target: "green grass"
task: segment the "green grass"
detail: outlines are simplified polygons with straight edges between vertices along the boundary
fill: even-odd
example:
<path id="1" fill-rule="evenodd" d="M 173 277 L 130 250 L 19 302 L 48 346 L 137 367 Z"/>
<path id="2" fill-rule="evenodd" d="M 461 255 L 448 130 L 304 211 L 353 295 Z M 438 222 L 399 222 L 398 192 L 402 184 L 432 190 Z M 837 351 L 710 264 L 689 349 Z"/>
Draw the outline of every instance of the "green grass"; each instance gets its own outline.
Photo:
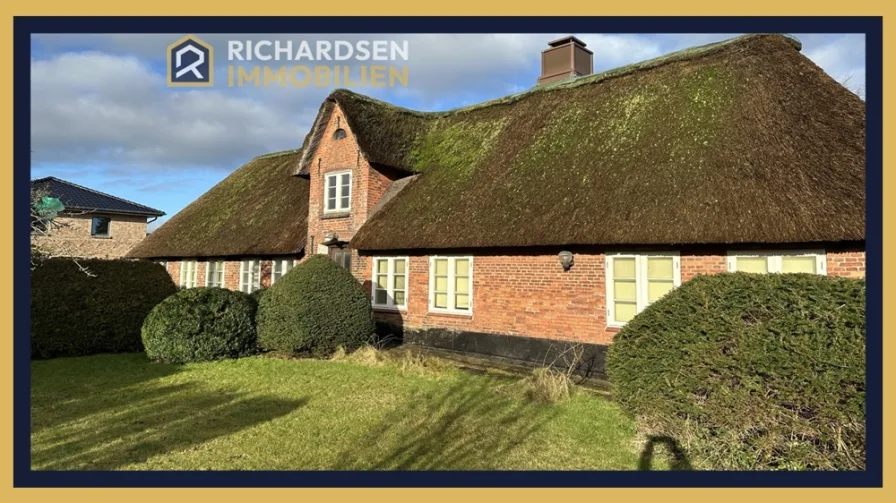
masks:
<path id="1" fill-rule="evenodd" d="M 129 354 L 56 359 L 32 362 L 32 465 L 35 470 L 109 469 L 240 470 L 401 469 L 637 469 L 639 465 L 634 426 L 611 401 L 584 391 L 576 392 L 570 401 L 560 404 L 535 403 L 514 392 L 505 377 L 474 375 L 452 368 L 433 375 L 403 373 L 397 365 L 370 367 L 350 362 L 278 359 L 259 357 L 180 366 L 150 363 L 143 355 Z"/>

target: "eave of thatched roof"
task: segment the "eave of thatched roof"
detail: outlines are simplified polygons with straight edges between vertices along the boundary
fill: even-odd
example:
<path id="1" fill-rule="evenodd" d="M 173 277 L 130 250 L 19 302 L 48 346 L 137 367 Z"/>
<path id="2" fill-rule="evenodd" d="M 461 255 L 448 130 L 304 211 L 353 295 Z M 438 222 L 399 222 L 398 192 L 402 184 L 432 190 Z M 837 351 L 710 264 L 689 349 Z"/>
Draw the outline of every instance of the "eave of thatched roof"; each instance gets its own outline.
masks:
<path id="1" fill-rule="evenodd" d="M 234 172 L 149 235 L 127 255 L 136 258 L 221 257 L 256 256 L 298 254 L 304 249 L 307 233 L 308 197 L 308 180 L 293 176 L 294 167 L 301 155 L 300 149 L 263 155 L 255 158 Z"/>
<path id="2" fill-rule="evenodd" d="M 485 104 L 439 113 L 413 112 L 344 90 L 335 91 L 325 101 L 306 142 L 307 155 L 297 165 L 297 173 L 306 175 L 322 126 L 338 102 L 368 161 L 422 174 L 378 210 L 353 236 L 352 247 L 370 250 L 582 245 L 753 243 L 799 243 L 864 240 L 865 104 L 799 53 L 800 43 L 779 35 L 748 35 L 603 73 L 544 86 Z"/>

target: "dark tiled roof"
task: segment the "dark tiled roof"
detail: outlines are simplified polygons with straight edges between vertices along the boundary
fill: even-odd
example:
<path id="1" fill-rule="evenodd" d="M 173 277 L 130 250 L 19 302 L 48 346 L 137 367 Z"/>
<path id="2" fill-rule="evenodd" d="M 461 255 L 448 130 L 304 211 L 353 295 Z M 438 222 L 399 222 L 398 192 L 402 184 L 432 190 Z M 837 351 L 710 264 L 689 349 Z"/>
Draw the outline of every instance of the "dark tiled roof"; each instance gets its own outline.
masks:
<path id="1" fill-rule="evenodd" d="M 46 190 L 53 197 L 59 198 L 68 210 L 74 210 L 106 213 L 155 216 L 161 216 L 166 214 L 162 211 L 121 198 L 54 177 L 46 177 L 30 181 L 33 187 L 40 187 Z"/>

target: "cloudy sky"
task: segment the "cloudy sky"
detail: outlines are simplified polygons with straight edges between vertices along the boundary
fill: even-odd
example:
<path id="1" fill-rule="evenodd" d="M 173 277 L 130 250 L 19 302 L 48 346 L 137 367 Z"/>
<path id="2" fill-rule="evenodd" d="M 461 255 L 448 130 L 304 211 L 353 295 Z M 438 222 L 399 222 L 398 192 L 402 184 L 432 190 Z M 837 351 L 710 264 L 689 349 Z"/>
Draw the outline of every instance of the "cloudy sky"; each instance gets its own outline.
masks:
<path id="1" fill-rule="evenodd" d="M 170 35 L 36 35 L 32 37 L 31 102 L 32 178 L 52 175 L 163 210 L 170 217 L 255 155 L 299 147 L 322 101 L 332 88 L 226 87 L 226 40 L 273 39 L 314 41 L 314 37 L 287 35 L 197 35 L 217 48 L 215 87 L 199 89 L 167 88 L 165 72 L 165 48 L 177 38 Z M 353 90 L 417 110 L 442 110 L 475 103 L 528 89 L 539 75 L 540 51 L 559 34 L 416 35 L 400 36 L 366 35 L 326 35 L 327 40 L 372 40 L 388 38 L 409 41 L 409 87 L 383 88 L 358 87 Z M 593 52 L 596 73 L 684 48 L 729 38 L 735 34 L 577 34 Z M 864 35 L 795 34 L 803 44 L 802 52 L 835 78 L 855 89 L 864 88 Z"/>

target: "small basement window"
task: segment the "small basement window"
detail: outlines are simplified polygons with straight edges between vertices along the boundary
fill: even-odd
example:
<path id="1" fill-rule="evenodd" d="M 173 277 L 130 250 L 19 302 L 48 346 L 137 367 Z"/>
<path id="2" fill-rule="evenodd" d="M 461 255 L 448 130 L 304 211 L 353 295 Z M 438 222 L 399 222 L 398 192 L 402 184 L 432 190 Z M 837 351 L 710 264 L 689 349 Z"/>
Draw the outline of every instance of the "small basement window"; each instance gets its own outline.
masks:
<path id="1" fill-rule="evenodd" d="M 93 217 L 91 225 L 91 236 L 100 237 L 110 237 L 110 231 L 111 217 Z"/>
<path id="2" fill-rule="evenodd" d="M 733 272 L 745 272 L 762 274 L 769 273 L 804 273 L 826 275 L 825 250 L 814 250 L 812 251 L 729 251 L 728 256 L 728 271 Z"/>

